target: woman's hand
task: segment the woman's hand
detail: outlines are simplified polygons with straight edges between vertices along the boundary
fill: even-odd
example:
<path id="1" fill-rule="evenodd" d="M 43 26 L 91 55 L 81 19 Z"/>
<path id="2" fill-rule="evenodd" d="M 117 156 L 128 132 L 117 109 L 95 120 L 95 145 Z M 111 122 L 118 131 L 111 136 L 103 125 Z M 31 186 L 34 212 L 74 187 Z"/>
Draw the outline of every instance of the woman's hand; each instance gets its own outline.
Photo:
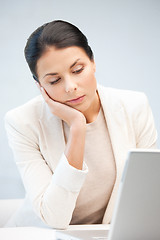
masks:
<path id="1" fill-rule="evenodd" d="M 68 127 L 73 127 L 71 126 L 76 125 L 78 126 L 79 124 L 84 125 L 86 124 L 86 120 L 83 114 L 79 111 L 71 107 L 59 102 L 55 101 L 52 99 L 50 97 L 43 87 L 40 87 L 39 83 L 36 82 L 37 85 L 40 90 L 45 101 L 48 105 L 50 109 L 51 113 L 55 115 L 64 121 L 70 126 Z"/>
<path id="2" fill-rule="evenodd" d="M 70 165 L 76 168 L 81 170 L 83 167 L 84 148 L 85 144 L 86 121 L 86 120 L 83 114 L 79 111 L 73 108 L 66 105 L 53 100 L 49 97 L 44 88 L 40 87 L 41 86 L 37 83 L 38 87 L 40 90 L 45 101 L 48 105 L 52 113 L 57 116 L 64 121 L 69 125 L 70 129 L 69 137 L 66 145 L 65 152 L 64 152 L 68 161 Z"/>

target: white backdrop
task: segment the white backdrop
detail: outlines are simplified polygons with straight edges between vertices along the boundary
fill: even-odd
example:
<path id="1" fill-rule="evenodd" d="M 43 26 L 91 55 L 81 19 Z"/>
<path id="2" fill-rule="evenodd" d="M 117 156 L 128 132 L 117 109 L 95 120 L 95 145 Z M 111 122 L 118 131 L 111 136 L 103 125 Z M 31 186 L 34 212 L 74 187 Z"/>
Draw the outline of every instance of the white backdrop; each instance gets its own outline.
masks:
<path id="1" fill-rule="evenodd" d="M 5 132 L 3 119 L 5 114 L 8 110 L 24 103 L 39 93 L 33 81 L 27 65 L 24 58 L 23 51 L 27 39 L 31 33 L 36 28 L 46 22 L 58 19 L 66 20 L 76 25 L 85 33 L 94 52 L 97 69 L 96 75 L 98 82 L 106 86 L 127 89 L 143 91 L 147 94 L 155 119 L 156 127 L 160 135 L 160 113 L 159 106 L 160 98 L 159 94 L 160 86 L 160 0 L 109 0 L 83 0 L 79 1 L 73 0 L 13 0 L 0 0 L 0 77 L 1 81 L 0 94 L 0 164 L 0 198 L 24 197 L 24 190 L 21 182 L 20 177 L 14 162 L 12 152 L 8 145 L 7 138 Z"/>

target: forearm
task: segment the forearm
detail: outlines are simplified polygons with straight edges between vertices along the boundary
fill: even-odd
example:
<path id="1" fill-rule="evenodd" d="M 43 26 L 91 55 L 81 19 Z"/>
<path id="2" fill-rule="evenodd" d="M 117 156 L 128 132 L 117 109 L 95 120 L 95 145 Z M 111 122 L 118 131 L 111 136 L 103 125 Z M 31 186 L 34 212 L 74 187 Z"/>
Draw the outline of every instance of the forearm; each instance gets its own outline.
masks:
<path id="1" fill-rule="evenodd" d="M 68 140 L 64 154 L 64 156 L 57 167 L 52 177 L 51 183 L 44 195 L 41 204 L 41 215 L 44 219 L 47 224 L 55 228 L 60 228 L 65 229 L 70 223 L 75 206 L 78 195 L 81 188 L 85 179 L 87 170 L 86 166 L 83 163 L 84 154 L 85 138 L 85 130 L 86 124 L 81 123 L 70 126 L 70 132 Z"/>
<path id="2" fill-rule="evenodd" d="M 66 228 L 69 224 L 71 220 L 73 211 L 74 210 L 78 194 L 85 180 L 88 169 L 84 162 L 84 167 L 83 171 L 77 169 L 71 166 L 68 162 L 64 154 L 63 155 L 52 177 L 49 185 L 45 191 L 43 191 L 42 195 L 35 198 L 35 192 L 33 202 L 38 215 L 50 226 L 54 228 Z"/>
<path id="3" fill-rule="evenodd" d="M 38 210 L 38 214 L 43 221 L 49 226 L 53 228 L 60 229 L 66 229 L 70 223 L 75 206 L 77 198 L 79 192 L 70 192 L 63 188 L 53 183 L 50 186 L 45 193 L 42 200 L 41 199 L 40 206 L 41 206 Z M 34 204 L 37 206 L 37 203 Z"/>
<path id="4" fill-rule="evenodd" d="M 86 125 L 82 123 L 80 123 L 75 125 L 74 125 L 70 127 L 70 132 L 68 141 L 66 147 L 65 151 L 65 155 L 70 165 L 80 170 L 82 170 L 83 166 L 84 149 L 85 145 L 85 137 Z"/>

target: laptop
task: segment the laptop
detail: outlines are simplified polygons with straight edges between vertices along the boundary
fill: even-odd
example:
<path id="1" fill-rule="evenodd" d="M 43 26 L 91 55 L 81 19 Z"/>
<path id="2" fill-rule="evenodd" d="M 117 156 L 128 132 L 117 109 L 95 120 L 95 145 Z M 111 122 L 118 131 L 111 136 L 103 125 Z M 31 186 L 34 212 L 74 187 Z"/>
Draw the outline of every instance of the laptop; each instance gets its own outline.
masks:
<path id="1" fill-rule="evenodd" d="M 93 230 L 56 230 L 56 239 L 59 240 L 107 240 L 160 240 L 160 150 L 150 150 L 136 149 L 129 152 L 123 172 L 122 178 L 120 184 L 112 219 L 109 232 L 107 229 L 103 229 L 95 230 L 93 224 Z"/>

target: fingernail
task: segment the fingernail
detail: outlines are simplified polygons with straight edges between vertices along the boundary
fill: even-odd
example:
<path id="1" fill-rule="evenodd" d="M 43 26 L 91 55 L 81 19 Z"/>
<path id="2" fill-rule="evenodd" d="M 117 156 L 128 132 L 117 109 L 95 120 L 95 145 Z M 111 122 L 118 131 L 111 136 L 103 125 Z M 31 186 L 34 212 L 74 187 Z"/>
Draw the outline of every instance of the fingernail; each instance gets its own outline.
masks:
<path id="1" fill-rule="evenodd" d="M 35 83 L 40 90 L 40 86 L 39 83 L 35 81 Z"/>

